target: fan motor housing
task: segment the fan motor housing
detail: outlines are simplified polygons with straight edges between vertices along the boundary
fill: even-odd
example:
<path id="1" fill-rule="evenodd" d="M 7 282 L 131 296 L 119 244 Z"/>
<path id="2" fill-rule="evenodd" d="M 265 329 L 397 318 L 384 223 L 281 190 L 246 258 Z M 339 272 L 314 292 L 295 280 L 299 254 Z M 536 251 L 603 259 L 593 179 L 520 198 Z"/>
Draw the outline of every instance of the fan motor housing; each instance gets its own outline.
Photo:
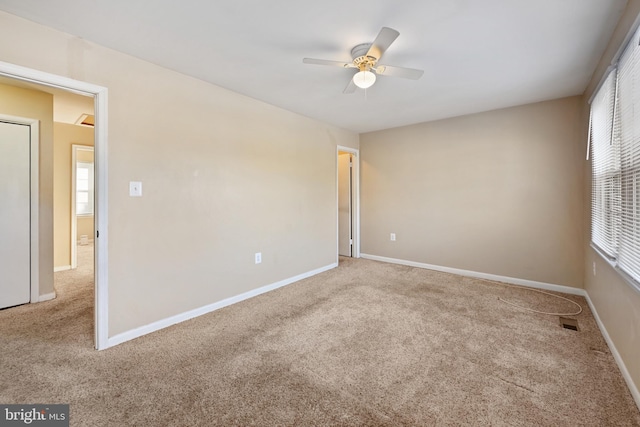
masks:
<path id="1" fill-rule="evenodd" d="M 363 44 L 359 44 L 352 48 L 351 53 L 352 59 L 355 60 L 356 58 L 365 56 L 372 44 L 370 43 L 361 43 Z"/>
<path id="2" fill-rule="evenodd" d="M 374 67 L 377 60 L 377 58 L 371 57 L 366 55 L 370 48 L 372 44 L 370 43 L 364 43 L 355 46 L 351 51 L 351 55 L 353 59 L 353 64 L 362 69 L 366 69 Z"/>

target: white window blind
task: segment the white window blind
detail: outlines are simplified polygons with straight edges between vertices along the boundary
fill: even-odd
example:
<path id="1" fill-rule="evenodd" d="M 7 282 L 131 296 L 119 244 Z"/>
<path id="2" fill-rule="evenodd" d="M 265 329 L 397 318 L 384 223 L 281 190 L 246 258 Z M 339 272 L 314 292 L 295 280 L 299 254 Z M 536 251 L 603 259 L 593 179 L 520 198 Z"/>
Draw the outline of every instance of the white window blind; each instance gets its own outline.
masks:
<path id="1" fill-rule="evenodd" d="M 640 30 L 637 30 L 624 50 L 618 62 L 615 70 L 608 75 L 592 100 L 590 122 L 590 137 L 592 164 L 592 242 L 640 290 L 640 45 Z"/>
<path id="2" fill-rule="evenodd" d="M 591 107 L 591 126 L 590 133 L 591 137 L 592 179 L 592 241 L 597 247 L 611 258 L 615 258 L 617 252 L 620 209 L 620 174 L 619 145 L 614 134 L 614 117 L 616 86 L 616 70 L 609 74 L 593 100 Z"/>
<path id="3" fill-rule="evenodd" d="M 620 239 L 618 253 L 618 261 L 620 268 L 636 280 L 640 282 L 640 50 L 638 32 L 625 50 L 619 62 L 618 84 L 619 88 L 618 118 L 620 144 L 621 190 L 621 214 Z"/>

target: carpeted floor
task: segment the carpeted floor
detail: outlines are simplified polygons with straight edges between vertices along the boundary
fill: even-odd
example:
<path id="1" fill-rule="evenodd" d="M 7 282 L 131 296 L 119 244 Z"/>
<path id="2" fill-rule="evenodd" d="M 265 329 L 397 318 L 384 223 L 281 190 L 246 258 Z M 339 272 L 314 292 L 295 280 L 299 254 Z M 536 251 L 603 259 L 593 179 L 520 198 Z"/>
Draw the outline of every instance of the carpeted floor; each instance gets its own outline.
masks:
<path id="1" fill-rule="evenodd" d="M 577 316 L 580 332 L 560 328 L 558 317 L 527 312 L 499 301 L 499 297 L 543 311 L 574 311 L 573 304 L 549 296 L 499 284 L 409 267 L 343 258 L 338 268 L 288 286 L 98 353 L 93 348 L 93 323 L 91 270 L 81 266 L 76 272 L 56 273 L 57 300 L 0 311 L 0 403 L 70 403 L 72 426 L 348 425 L 387 426 L 407 425 L 552 426 L 640 426 L 640 415 L 583 297 L 567 296 L 581 305 L 585 311 Z"/>

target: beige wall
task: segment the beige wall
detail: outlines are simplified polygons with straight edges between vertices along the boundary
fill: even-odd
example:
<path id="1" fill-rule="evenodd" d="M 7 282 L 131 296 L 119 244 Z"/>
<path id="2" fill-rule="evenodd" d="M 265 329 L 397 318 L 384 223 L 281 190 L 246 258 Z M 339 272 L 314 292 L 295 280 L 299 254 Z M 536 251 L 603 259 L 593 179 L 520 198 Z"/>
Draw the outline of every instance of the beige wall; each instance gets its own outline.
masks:
<path id="1" fill-rule="evenodd" d="M 71 227 L 72 149 L 73 144 L 89 146 L 94 146 L 94 129 L 65 123 L 54 122 L 54 202 L 54 267 L 66 267 L 71 265 Z M 91 229 L 93 218 L 88 218 Z M 89 230 L 90 237 L 94 234 Z"/>
<path id="2" fill-rule="evenodd" d="M 108 87 L 109 139 L 108 151 L 109 201 L 109 337 L 113 335 L 331 264 L 336 261 L 336 145 L 358 148 L 358 135 L 283 110 L 4 13 L 0 13 L 0 27 L 13 37 L 0 39 L 0 57 L 4 61 Z M 143 181 L 143 198 L 128 197 L 128 181 Z M 254 265 L 254 252 L 262 252 L 262 264 Z"/>
<path id="3" fill-rule="evenodd" d="M 581 98 L 574 97 L 370 133 L 361 135 L 362 183 L 362 253 L 459 269 L 582 288 L 583 276 L 582 213 L 583 206 L 582 177 L 584 149 L 580 128 Z M 397 241 L 390 241 L 390 233 L 396 233 Z"/>
<path id="4" fill-rule="evenodd" d="M 590 162 L 586 164 L 584 177 L 585 205 L 584 215 L 585 221 L 585 287 L 610 337 L 624 362 L 636 389 L 640 389 L 640 292 L 633 290 L 629 284 L 601 257 L 590 247 L 590 231 L 591 169 Z M 634 21 L 640 12 L 640 0 L 630 0 L 625 12 L 614 33 L 583 98 L 583 112 L 582 127 L 585 131 L 584 135 L 585 141 L 588 122 L 589 100 L 593 92 L 623 41 Z M 596 266 L 596 275 L 592 274 L 594 262 Z"/>
<path id="5" fill-rule="evenodd" d="M 86 235 L 89 241 L 93 241 L 94 231 L 94 218 L 91 214 L 91 216 L 83 216 L 77 218 L 77 226 L 76 241 L 79 242 L 82 236 Z"/>
<path id="6" fill-rule="evenodd" d="M 38 91 L 4 85 L 0 84 L 0 114 L 36 119 L 40 120 L 39 181 L 39 287 L 40 295 L 46 295 L 54 292 L 53 283 L 53 192 L 52 184 L 53 148 L 53 95 Z"/>

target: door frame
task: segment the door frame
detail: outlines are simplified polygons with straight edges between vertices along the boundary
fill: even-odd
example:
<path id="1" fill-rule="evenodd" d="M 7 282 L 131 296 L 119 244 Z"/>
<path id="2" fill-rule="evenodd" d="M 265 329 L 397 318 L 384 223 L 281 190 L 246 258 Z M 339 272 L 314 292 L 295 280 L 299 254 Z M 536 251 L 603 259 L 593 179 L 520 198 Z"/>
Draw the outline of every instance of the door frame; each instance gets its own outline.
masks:
<path id="1" fill-rule="evenodd" d="M 0 61 L 0 75 L 25 82 L 51 87 L 94 98 L 95 131 L 94 146 L 95 190 L 94 225 L 96 232 L 94 276 L 95 284 L 94 295 L 95 299 L 94 308 L 95 317 L 94 326 L 94 337 L 96 349 L 101 350 L 109 347 L 108 332 L 108 185 L 107 162 L 107 131 L 108 127 L 107 100 L 108 91 L 105 87 Z"/>
<path id="2" fill-rule="evenodd" d="M 8 115 L 0 114 L 0 121 L 15 124 L 29 126 L 30 130 L 29 164 L 30 172 L 30 282 L 30 303 L 35 303 L 40 301 L 39 286 L 39 132 L 39 120 L 35 119 Z M 44 301 L 51 298 L 43 298 Z"/>
<path id="3" fill-rule="evenodd" d="M 353 237 L 352 258 L 360 258 L 360 171 L 359 173 L 360 164 L 359 149 L 338 145 L 336 151 L 336 263 L 339 259 L 339 229 L 338 194 L 338 164 L 340 152 L 348 152 L 353 156 L 352 183 L 352 231 Z"/>
<path id="4" fill-rule="evenodd" d="M 71 269 L 77 268 L 77 223 L 76 200 L 76 191 L 77 193 L 76 182 L 77 156 L 77 151 L 92 151 L 95 155 L 94 147 L 92 146 L 77 144 L 72 144 L 72 154 L 71 177 L 71 232 L 70 236 L 71 248 Z M 95 172 L 94 174 L 94 184 L 95 182 Z M 95 217 L 95 207 L 94 209 L 94 219 Z M 95 192 L 95 184 L 94 186 L 94 194 Z M 95 157 L 94 159 L 94 166 L 95 164 Z M 94 237 L 94 244 L 95 242 L 95 235 Z"/>

